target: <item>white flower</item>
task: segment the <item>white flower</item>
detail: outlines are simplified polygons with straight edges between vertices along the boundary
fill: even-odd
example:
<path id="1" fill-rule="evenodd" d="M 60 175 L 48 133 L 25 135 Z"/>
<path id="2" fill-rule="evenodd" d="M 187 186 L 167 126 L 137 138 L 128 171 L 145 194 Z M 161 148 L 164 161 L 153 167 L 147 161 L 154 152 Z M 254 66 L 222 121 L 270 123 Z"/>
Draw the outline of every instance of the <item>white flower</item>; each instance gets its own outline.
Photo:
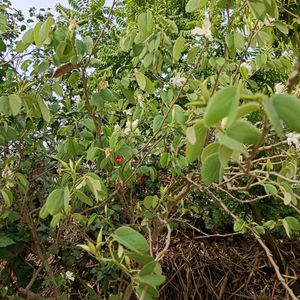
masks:
<path id="1" fill-rule="evenodd" d="M 203 24 L 202 28 L 198 27 L 197 27 L 191 31 L 192 36 L 193 35 L 197 35 L 201 36 L 202 35 L 206 37 L 209 41 L 212 41 L 212 33 L 210 28 L 211 26 L 210 20 L 209 19 L 205 19 L 203 22 Z"/>
<path id="2" fill-rule="evenodd" d="M 72 281 L 74 281 L 75 280 L 74 273 L 70 271 L 67 271 L 65 274 L 67 280 Z"/>
<path id="3" fill-rule="evenodd" d="M 297 151 L 300 151 L 300 133 L 289 133 L 285 136 L 287 136 L 287 142 L 289 146 L 295 145 L 293 146 L 295 146 Z"/>
<path id="4" fill-rule="evenodd" d="M 180 88 L 184 86 L 186 82 L 187 79 L 185 77 L 181 77 L 181 74 L 179 73 L 178 72 L 175 76 L 170 79 L 170 83 L 174 86 Z"/>
<path id="5" fill-rule="evenodd" d="M 132 115 L 132 112 L 130 108 L 126 110 L 124 110 L 124 113 L 127 115 Z"/>
<path id="6" fill-rule="evenodd" d="M 138 124 L 138 120 L 134 120 L 132 123 L 132 129 L 135 130 L 137 128 Z"/>
<path id="7" fill-rule="evenodd" d="M 73 96 L 75 97 L 73 98 L 76 105 L 79 105 L 81 98 L 79 95 L 75 95 L 77 96 Z"/>
<path id="8" fill-rule="evenodd" d="M 121 128 L 119 124 L 116 124 L 114 127 L 114 131 L 117 132 L 121 130 Z"/>
<path id="9" fill-rule="evenodd" d="M 252 69 L 251 65 L 245 62 L 244 62 L 240 65 L 241 69 L 242 67 L 246 69 L 247 71 L 248 75 L 252 74 Z"/>
<path id="10" fill-rule="evenodd" d="M 131 131 L 131 129 L 127 127 L 126 127 L 124 131 L 124 135 L 126 136 L 130 135 Z"/>
<path id="11" fill-rule="evenodd" d="M 284 84 L 280 83 L 276 83 L 274 88 L 275 90 L 275 94 L 280 94 L 286 92 L 286 88 Z"/>

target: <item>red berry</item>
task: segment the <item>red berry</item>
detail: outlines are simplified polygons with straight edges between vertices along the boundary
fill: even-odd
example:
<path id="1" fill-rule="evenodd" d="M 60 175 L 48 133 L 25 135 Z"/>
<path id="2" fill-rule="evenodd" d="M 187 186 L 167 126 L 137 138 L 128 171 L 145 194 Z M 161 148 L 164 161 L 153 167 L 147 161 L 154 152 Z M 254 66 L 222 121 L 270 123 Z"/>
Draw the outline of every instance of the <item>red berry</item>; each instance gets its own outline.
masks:
<path id="1" fill-rule="evenodd" d="M 137 184 L 142 185 L 143 183 L 143 179 L 142 175 L 139 174 L 137 177 Z"/>
<path id="2" fill-rule="evenodd" d="M 186 146 L 183 146 L 181 149 L 181 153 L 184 154 L 186 153 Z"/>
<path id="3" fill-rule="evenodd" d="M 120 164 L 124 161 L 124 157 L 122 156 L 116 156 L 115 158 L 115 162 L 118 164 Z"/>

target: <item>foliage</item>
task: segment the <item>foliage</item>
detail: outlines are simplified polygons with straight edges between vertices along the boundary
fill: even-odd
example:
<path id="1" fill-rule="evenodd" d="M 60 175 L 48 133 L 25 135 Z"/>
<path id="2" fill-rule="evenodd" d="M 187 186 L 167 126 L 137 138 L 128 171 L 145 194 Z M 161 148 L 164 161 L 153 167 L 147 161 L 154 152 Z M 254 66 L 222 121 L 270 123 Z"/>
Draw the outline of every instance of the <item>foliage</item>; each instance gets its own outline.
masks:
<path id="1" fill-rule="evenodd" d="M 8 1 L 0 5 L 0 127 L 1 176 L 0 229 L 0 257 L 4 261 L 0 289 L 2 297 L 29 292 L 39 293 L 44 285 L 52 287 L 56 298 L 66 299 L 78 292 L 73 281 L 80 285 L 80 292 L 92 299 L 100 295 L 104 299 L 124 299 L 134 293 L 138 299 L 151 299 L 159 297 L 159 288 L 166 280 L 161 266 L 176 227 L 198 225 L 202 232 L 208 230 L 220 234 L 234 231 L 253 235 L 257 240 L 262 235 L 271 251 L 274 241 L 270 232 L 279 237 L 292 238 L 300 232 L 299 213 L 299 175 L 298 168 L 300 145 L 299 61 L 295 61 L 297 57 L 299 18 L 293 1 L 205 1 L 201 0 L 148 2 L 136 0 L 117 2 L 111 10 L 103 6 L 105 1 L 70 0 L 70 9 L 57 5 L 59 15 L 56 19 L 49 11 L 31 12 L 31 22 L 23 24 L 24 17 L 12 8 Z M 32 275 L 33 281 L 22 278 L 21 272 Z M 91 287 L 89 282 L 101 283 L 101 289 Z M 89 268 L 91 256 L 98 265 Z M 35 258 L 28 266 L 30 256 Z"/>

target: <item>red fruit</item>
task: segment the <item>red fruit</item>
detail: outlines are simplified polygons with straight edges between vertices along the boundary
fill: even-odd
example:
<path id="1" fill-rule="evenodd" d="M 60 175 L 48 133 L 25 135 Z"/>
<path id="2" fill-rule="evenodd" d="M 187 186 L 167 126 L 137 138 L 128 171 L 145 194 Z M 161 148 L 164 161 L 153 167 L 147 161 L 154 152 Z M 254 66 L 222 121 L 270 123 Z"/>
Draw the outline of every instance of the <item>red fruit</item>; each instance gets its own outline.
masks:
<path id="1" fill-rule="evenodd" d="M 142 185 L 143 183 L 143 179 L 142 175 L 139 174 L 137 177 L 137 184 Z"/>
<path id="2" fill-rule="evenodd" d="M 183 146 L 181 149 L 181 153 L 184 154 L 186 153 L 186 146 Z"/>
<path id="3" fill-rule="evenodd" d="M 134 206 L 137 202 L 137 198 L 138 197 L 134 196 L 132 198 L 132 203 Z"/>
<path id="4" fill-rule="evenodd" d="M 124 157 L 122 156 L 116 156 L 115 158 L 115 162 L 118 164 L 120 164 L 124 161 Z"/>

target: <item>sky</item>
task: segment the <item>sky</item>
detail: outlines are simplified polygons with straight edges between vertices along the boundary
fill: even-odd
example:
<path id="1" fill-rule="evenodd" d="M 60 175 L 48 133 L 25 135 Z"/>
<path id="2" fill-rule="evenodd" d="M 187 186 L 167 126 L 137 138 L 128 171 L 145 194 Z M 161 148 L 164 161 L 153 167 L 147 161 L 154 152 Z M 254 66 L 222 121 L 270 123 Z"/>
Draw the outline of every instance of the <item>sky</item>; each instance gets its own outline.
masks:
<path id="1" fill-rule="evenodd" d="M 65 6 L 68 6 L 68 1 L 66 0 L 10 0 L 12 4 L 13 7 L 20 10 L 24 13 L 26 14 L 28 12 L 29 8 L 34 6 L 39 9 L 40 8 L 49 8 L 47 7 L 54 9 L 56 3 L 60 3 Z M 106 5 L 110 5 L 112 2 L 112 0 L 106 0 Z"/>

